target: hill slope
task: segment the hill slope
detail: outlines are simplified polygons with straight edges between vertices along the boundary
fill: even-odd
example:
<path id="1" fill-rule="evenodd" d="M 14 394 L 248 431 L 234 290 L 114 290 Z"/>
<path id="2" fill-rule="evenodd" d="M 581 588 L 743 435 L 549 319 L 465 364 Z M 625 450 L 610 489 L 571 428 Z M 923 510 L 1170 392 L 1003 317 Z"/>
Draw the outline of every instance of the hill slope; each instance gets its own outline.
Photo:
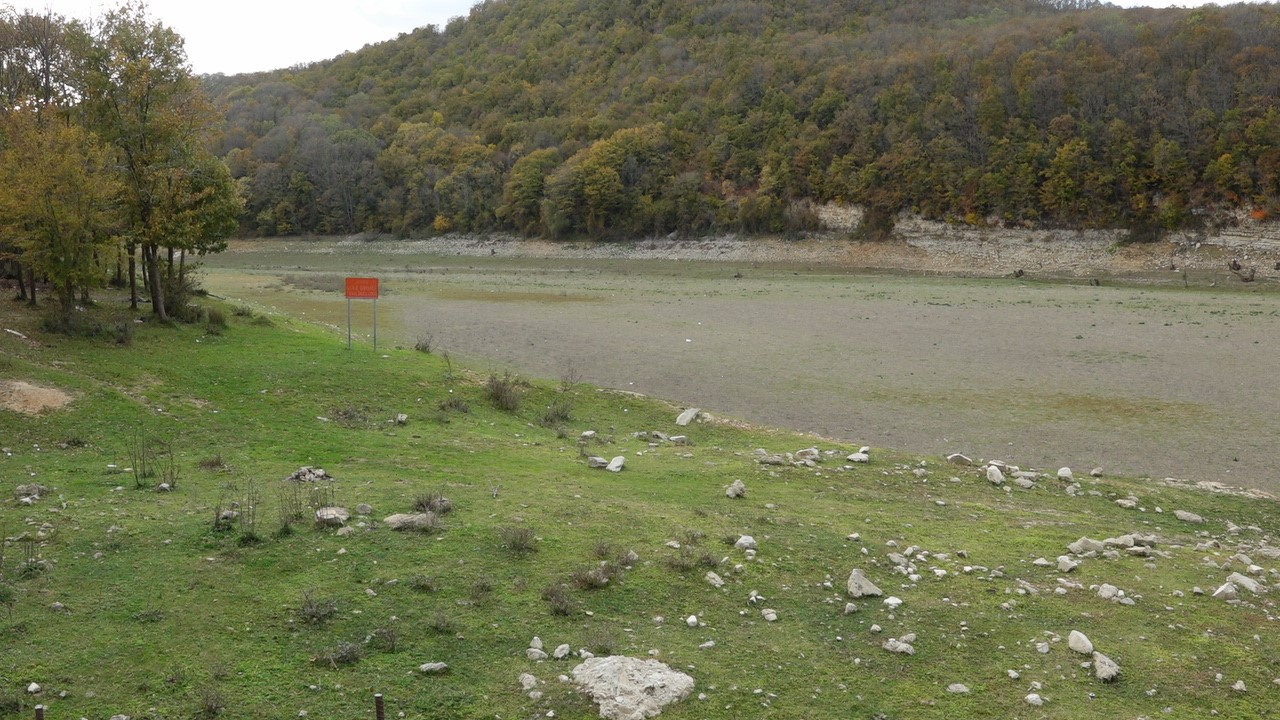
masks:
<path id="1" fill-rule="evenodd" d="M 428 27 L 306 69 L 206 80 L 227 111 L 228 125 L 219 145 L 249 199 L 243 229 L 258 234 L 389 232 L 410 235 L 503 229 L 547 236 L 630 237 L 669 233 L 805 231 L 818 225 L 811 203 L 848 202 L 868 208 L 863 232 L 873 237 L 889 231 L 900 210 L 966 224 L 1128 228 L 1140 240 L 1170 229 L 1228 222 L 1246 210 L 1267 219 L 1280 196 L 1280 118 L 1273 105 L 1280 92 L 1279 13 L 1271 3 L 1188 10 L 1127 10 L 1096 4 L 1002 0 L 935 3 L 869 1 L 770 3 L 705 0 L 629 3 L 533 0 L 483 3 L 445 28 Z"/>
<path id="2" fill-rule="evenodd" d="M 678 428 L 677 407 L 585 386 L 489 382 L 438 357 L 400 349 L 379 354 L 286 318 L 265 319 L 246 309 L 231 316 L 228 328 L 140 326 L 131 349 L 40 335 L 33 318 L 9 314 L 0 337 L 0 378 L 69 392 L 71 404 L 31 416 L 0 408 L 1 468 L 8 489 L 0 507 L 5 622 L 0 629 L 0 715 L 26 717 L 35 701 L 51 705 L 48 717 L 185 716 L 337 718 L 369 712 L 374 691 L 405 717 L 595 717 L 596 709 L 571 684 L 558 681 L 579 659 L 534 661 L 525 653 L 533 638 L 594 652 L 658 658 L 695 678 L 694 694 L 663 717 L 1120 717 L 1170 710 L 1169 717 L 1268 717 L 1277 705 L 1280 646 L 1274 596 L 1241 589 L 1235 602 L 1207 597 L 1234 572 L 1274 585 L 1280 556 L 1275 502 L 1115 479 L 1031 475 L 996 487 L 982 469 L 873 448 L 868 464 L 844 459 L 855 448 L 708 418 Z M 441 500 L 453 506 L 431 533 L 392 531 L 384 518 Z M 1123 669 L 1117 683 L 1097 681 L 1090 659 L 1066 648 L 1069 632 L 1079 629 Z M 846 579 L 856 567 L 902 605 L 847 596 Z M 314 525 L 313 508 L 335 503 L 354 512 L 343 529 Z M 323 466 L 335 480 L 299 483 L 284 479 L 301 466 Z M 522 397 L 514 412 L 496 409 L 486 384 Z M 590 468 L 584 455 L 626 458 L 620 474 Z M 1115 539 L 1102 551 L 1067 551 L 1080 536 Z M 914 633 L 911 656 L 881 647 Z M 420 664 L 448 662 L 445 675 L 424 676 Z M 746 483 L 746 498 L 725 497 L 734 479 Z M 538 696 L 521 689 L 520 674 L 536 676 Z M 733 546 L 743 534 L 756 540 L 753 554 Z M 1124 591 L 1110 600 L 1099 595 L 1104 583 Z"/>

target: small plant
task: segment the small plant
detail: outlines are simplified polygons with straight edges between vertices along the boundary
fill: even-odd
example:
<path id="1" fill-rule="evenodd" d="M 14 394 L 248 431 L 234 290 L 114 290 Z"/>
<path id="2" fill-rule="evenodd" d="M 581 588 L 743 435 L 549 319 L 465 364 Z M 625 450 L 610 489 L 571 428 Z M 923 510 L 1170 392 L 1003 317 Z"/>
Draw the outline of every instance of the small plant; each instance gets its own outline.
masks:
<path id="1" fill-rule="evenodd" d="M 434 337 L 432 333 L 427 332 L 420 336 L 415 343 L 414 348 L 416 351 L 428 354 L 432 353 L 434 346 Z"/>
<path id="2" fill-rule="evenodd" d="M 207 324 L 206 331 L 212 335 L 220 335 L 227 326 L 227 320 L 223 310 L 216 308 L 209 308 L 206 314 Z"/>
<path id="3" fill-rule="evenodd" d="M 284 483 L 277 489 L 278 505 L 278 519 L 279 523 L 276 533 L 277 537 L 286 537 L 292 533 L 294 523 L 301 521 L 305 516 L 305 505 L 302 488 L 297 483 Z"/>
<path id="4" fill-rule="evenodd" d="M 114 340 L 116 344 L 122 347 L 132 347 L 134 339 L 134 322 L 129 319 L 124 319 L 117 322 L 114 327 Z"/>
<path id="5" fill-rule="evenodd" d="M 544 427 L 560 427 L 572 420 L 572 402 L 567 399 L 560 399 L 551 403 L 544 411 L 539 419 L 539 424 Z"/>
<path id="6" fill-rule="evenodd" d="M 451 500 L 443 495 L 442 491 L 435 490 L 420 494 L 415 498 L 414 507 L 415 511 L 422 513 L 429 512 L 441 516 L 446 514 L 453 510 L 453 504 Z"/>
<path id="7" fill-rule="evenodd" d="M 243 305 L 233 308 L 233 316 L 239 317 L 254 318 L 254 311 L 250 307 Z"/>
<path id="8" fill-rule="evenodd" d="M 220 689 L 215 685 L 205 685 L 199 691 L 199 698 L 200 714 L 205 717 L 215 717 L 223 713 L 226 709 L 227 705 L 225 696 Z"/>
<path id="9" fill-rule="evenodd" d="M 337 613 L 337 600 L 316 598 L 311 590 L 303 592 L 303 600 L 299 612 L 299 616 L 303 623 L 315 626 L 324 625 L 335 617 Z"/>
<path id="10" fill-rule="evenodd" d="M 427 620 L 427 628 L 432 631 L 441 635 L 455 633 L 457 626 L 453 619 L 443 612 L 436 612 Z"/>
<path id="11" fill-rule="evenodd" d="M 132 614 L 132 618 L 135 622 L 147 624 L 160 622 L 166 617 L 163 611 L 155 609 L 149 609 Z"/>
<path id="12" fill-rule="evenodd" d="M 582 383 L 582 376 L 574 362 L 571 360 L 565 363 L 563 372 L 560 379 L 560 388 L 561 392 L 567 393 Z"/>
<path id="13" fill-rule="evenodd" d="M 617 650 L 619 643 L 619 638 L 616 628 L 610 625 L 591 625 L 587 629 L 584 646 L 587 650 L 597 656 L 606 656 L 614 654 Z"/>
<path id="14" fill-rule="evenodd" d="M 541 598 L 548 603 L 551 614 L 559 616 L 570 616 L 576 611 L 576 605 L 567 588 L 563 585 L 558 584 L 549 586 L 543 590 Z"/>
<path id="15" fill-rule="evenodd" d="M 409 579 L 409 586 L 414 590 L 420 592 L 433 593 L 439 591 L 439 584 L 437 579 L 433 576 L 416 575 Z"/>
<path id="16" fill-rule="evenodd" d="M 344 641 L 322 651 L 314 660 L 317 664 L 329 665 L 335 669 L 340 666 L 351 665 L 360 661 L 364 656 L 364 648 L 360 643 L 346 642 Z"/>
<path id="17" fill-rule="evenodd" d="M 504 411 L 513 413 L 519 410 L 522 400 L 519 379 L 508 371 L 500 377 L 495 373 L 491 373 L 486 384 L 486 395 L 490 402 L 497 408 Z"/>
<path id="18" fill-rule="evenodd" d="M 606 562 L 592 567 L 575 571 L 571 577 L 572 584 L 580 590 L 592 590 L 601 589 L 608 586 L 614 574 L 612 566 Z"/>
<path id="19" fill-rule="evenodd" d="M 494 586 L 492 578 L 486 575 L 482 575 L 473 582 L 469 590 L 469 596 L 473 602 L 479 602 L 484 600 L 493 592 Z"/>
<path id="20" fill-rule="evenodd" d="M 704 533 L 700 531 L 689 529 L 685 529 L 676 539 L 683 545 L 694 546 L 700 544 L 705 537 Z"/>
<path id="21" fill-rule="evenodd" d="M 677 572 L 687 572 L 699 567 L 708 568 L 713 568 L 719 565 L 719 559 L 709 552 L 698 553 L 692 548 L 686 545 L 681 547 L 675 554 L 664 559 L 663 564 L 670 569 Z"/>
<path id="22" fill-rule="evenodd" d="M 446 412 L 456 412 L 466 414 L 470 412 L 470 405 L 465 399 L 458 395 L 451 394 L 438 405 L 440 410 Z"/>
<path id="23" fill-rule="evenodd" d="M 198 466 L 203 469 L 211 471 L 224 471 L 228 469 L 228 465 L 223 458 L 220 453 L 203 459 L 198 462 Z"/>
<path id="24" fill-rule="evenodd" d="M 249 479 L 238 519 L 241 535 L 239 541 L 242 546 L 251 545 L 261 542 L 261 537 L 257 532 L 257 511 L 260 500 L 260 496 L 253 481 Z"/>
<path id="25" fill-rule="evenodd" d="M 508 526 L 500 529 L 501 546 L 509 552 L 519 557 L 536 551 L 536 535 L 532 528 L 520 526 Z"/>
<path id="26" fill-rule="evenodd" d="M 363 409 L 355 405 L 337 406 L 329 410 L 328 415 L 334 423 L 342 427 L 350 429 L 355 429 L 367 427 L 370 423 L 369 416 Z"/>
<path id="27" fill-rule="evenodd" d="M 592 551 L 593 556 L 597 559 L 603 560 L 607 559 L 614 554 L 614 548 L 608 541 L 601 541 L 597 542 Z"/>
<path id="28" fill-rule="evenodd" d="M 375 649 L 380 649 L 384 652 L 388 653 L 392 653 L 396 651 L 398 644 L 398 635 L 395 629 L 387 627 L 374 629 L 366 639 L 366 644 Z"/>

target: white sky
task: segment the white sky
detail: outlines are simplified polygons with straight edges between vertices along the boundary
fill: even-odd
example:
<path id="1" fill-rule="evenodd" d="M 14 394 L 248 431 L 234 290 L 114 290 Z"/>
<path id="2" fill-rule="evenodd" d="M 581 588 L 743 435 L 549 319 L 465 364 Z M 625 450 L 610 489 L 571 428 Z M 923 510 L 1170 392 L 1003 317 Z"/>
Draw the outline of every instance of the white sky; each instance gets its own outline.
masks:
<path id="1" fill-rule="evenodd" d="M 148 15 L 177 31 L 185 40 L 187 54 L 193 70 L 198 74 L 264 71 L 332 58 L 346 51 L 355 51 L 366 45 L 385 41 L 432 23 L 443 28 L 452 17 L 466 16 L 476 0 L 340 0 L 151 0 L 147 3 Z M 119 6 L 124 0 L 0 0 L 18 8 L 51 9 L 60 15 L 86 20 Z M 1159 7 L 1204 5 L 1192 0 L 1111 0 L 1124 7 L 1148 6 Z"/>

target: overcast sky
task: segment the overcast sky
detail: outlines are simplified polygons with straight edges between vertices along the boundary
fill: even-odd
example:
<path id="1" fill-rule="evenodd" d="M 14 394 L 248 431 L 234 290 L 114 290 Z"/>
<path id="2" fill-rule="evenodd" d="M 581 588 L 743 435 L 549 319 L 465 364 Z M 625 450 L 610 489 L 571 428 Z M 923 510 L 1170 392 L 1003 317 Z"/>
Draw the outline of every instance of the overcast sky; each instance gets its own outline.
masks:
<path id="1" fill-rule="evenodd" d="M 277 69 L 327 59 L 432 24 L 442 27 L 453 17 L 466 16 L 475 0 L 316 0 L 304 2 L 289 0 L 152 0 L 147 3 L 149 16 L 176 30 L 185 40 L 188 58 L 195 73 L 235 73 Z M 122 2 L 98 0 L 7 0 L 15 7 L 50 8 L 57 14 L 86 20 L 118 6 Z M 1189 1 L 1113 0 L 1117 5 L 1162 7 L 1204 4 Z"/>

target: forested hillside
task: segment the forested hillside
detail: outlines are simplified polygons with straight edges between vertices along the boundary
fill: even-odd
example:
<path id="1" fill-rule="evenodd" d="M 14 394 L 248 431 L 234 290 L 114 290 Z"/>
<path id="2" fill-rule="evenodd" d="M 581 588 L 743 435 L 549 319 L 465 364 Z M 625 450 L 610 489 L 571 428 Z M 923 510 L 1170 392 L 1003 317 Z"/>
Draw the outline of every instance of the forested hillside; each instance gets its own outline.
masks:
<path id="1" fill-rule="evenodd" d="M 1129 228 L 1140 241 L 1170 229 L 1225 222 L 1249 212 L 1259 220 L 1280 209 L 1280 7 L 1269 3 L 1181 10 L 1124 9 L 1080 0 L 956 0 L 924 3 L 901 0 L 642 0 L 488 0 L 443 28 L 431 26 L 323 63 L 271 73 L 205 79 L 207 89 L 226 109 L 227 122 L 215 152 L 225 158 L 247 201 L 242 231 L 263 235 L 376 231 L 418 236 L 451 231 L 509 230 L 550 237 L 621 238 L 671 233 L 798 231 L 816 226 L 813 204 L 834 201 L 862 205 L 866 235 L 882 236 L 900 211 L 967 224 Z"/>

